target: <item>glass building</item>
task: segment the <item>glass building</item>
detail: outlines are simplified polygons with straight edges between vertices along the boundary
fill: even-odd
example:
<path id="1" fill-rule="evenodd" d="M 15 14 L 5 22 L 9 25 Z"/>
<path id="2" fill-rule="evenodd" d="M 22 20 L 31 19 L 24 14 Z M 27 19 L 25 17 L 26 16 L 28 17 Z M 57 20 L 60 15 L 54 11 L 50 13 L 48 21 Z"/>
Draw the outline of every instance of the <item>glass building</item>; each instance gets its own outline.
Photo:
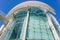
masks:
<path id="1" fill-rule="evenodd" d="M 1 20 L 4 22 L 4 25 L 1 25 L 4 27 L 1 27 L 0 32 L 0 40 L 60 40 L 60 28 L 59 24 L 53 15 L 55 14 L 54 9 L 49 6 L 46 4 L 41 2 L 35 1 L 26 1 L 28 2 L 24 2 L 20 4 L 19 4 L 12 9 L 8 14 L 6 17 L 2 17 L 4 16 L 0 15 L 0 19 Z"/>

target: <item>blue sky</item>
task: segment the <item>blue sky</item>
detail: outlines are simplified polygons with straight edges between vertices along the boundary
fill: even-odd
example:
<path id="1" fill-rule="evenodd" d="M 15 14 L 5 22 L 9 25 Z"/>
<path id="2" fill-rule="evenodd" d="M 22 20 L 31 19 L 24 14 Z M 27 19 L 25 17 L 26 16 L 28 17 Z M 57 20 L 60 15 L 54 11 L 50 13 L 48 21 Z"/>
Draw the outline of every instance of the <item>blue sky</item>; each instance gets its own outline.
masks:
<path id="1" fill-rule="evenodd" d="M 24 2 L 25 1 L 30 1 L 28 0 L 0 0 L 0 13 L 2 10 L 2 12 L 4 16 L 7 15 L 8 12 L 15 6 L 20 3 Z M 49 5 L 53 8 L 55 9 L 56 15 L 54 15 L 59 23 L 60 23 L 60 0 L 34 0 L 37 1 L 41 1 L 48 4 Z M 0 21 L 0 27 L 2 23 Z"/>

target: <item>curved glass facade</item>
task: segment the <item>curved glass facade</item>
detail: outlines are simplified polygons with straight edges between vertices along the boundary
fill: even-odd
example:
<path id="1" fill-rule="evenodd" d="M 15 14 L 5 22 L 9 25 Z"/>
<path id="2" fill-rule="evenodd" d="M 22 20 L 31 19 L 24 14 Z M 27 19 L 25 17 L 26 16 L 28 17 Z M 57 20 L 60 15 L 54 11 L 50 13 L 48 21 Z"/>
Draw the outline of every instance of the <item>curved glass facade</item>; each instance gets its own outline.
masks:
<path id="1" fill-rule="evenodd" d="M 26 38 L 27 38 L 27 40 L 54 40 L 54 38 L 51 30 L 49 24 L 48 24 L 48 20 L 47 20 L 46 14 L 42 10 L 37 10 L 37 8 L 31 8 L 31 11 L 29 16 L 28 27 L 27 28 Z M 33 12 L 35 10 L 35 12 Z M 36 10 L 37 10 L 37 11 Z"/>
<path id="2" fill-rule="evenodd" d="M 21 37 L 21 33 L 23 29 L 23 26 L 24 20 L 26 16 L 27 12 L 23 10 L 23 11 L 18 12 L 15 16 L 14 14 L 14 18 L 15 24 L 14 23 L 15 27 L 16 28 L 14 28 L 10 38 L 10 40 L 17 40 Z"/>
<path id="3" fill-rule="evenodd" d="M 46 16 L 46 13 L 43 12 L 42 10 L 36 7 L 32 7 L 27 10 L 27 8 L 25 8 L 22 10 L 20 9 L 20 11 L 17 10 L 18 12 L 15 15 L 13 14 L 13 18 L 14 20 L 13 21 L 14 21 L 14 25 L 11 26 L 14 27 L 13 30 L 11 30 L 9 32 L 12 31 L 12 33 L 10 33 L 11 35 L 10 35 L 10 38 L 9 35 L 7 37 L 5 37 L 6 39 L 7 40 L 7 37 L 9 37 L 8 40 L 21 40 L 22 39 L 22 36 L 21 35 L 22 35 L 23 31 L 24 31 L 23 24 L 24 24 L 24 21 L 25 20 L 28 13 L 27 12 L 29 11 L 29 15 L 27 19 L 28 19 L 28 22 L 27 22 L 27 28 L 26 28 L 26 32 L 25 32 L 26 34 L 25 34 L 25 40 L 54 40 L 54 37 L 52 32 Z M 7 33 L 7 34 L 9 34 Z M 14 12 L 15 13 L 15 12 Z M 13 23 L 13 22 L 12 23 Z M 24 35 L 23 36 L 24 36 Z"/>

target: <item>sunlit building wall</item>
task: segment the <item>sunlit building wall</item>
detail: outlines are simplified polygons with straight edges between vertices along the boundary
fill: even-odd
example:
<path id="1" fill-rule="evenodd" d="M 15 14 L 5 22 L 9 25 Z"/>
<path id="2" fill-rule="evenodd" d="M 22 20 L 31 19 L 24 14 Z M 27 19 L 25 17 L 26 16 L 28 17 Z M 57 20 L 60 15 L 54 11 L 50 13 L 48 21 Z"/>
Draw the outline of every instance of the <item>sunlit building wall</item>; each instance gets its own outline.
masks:
<path id="1" fill-rule="evenodd" d="M 0 20 L 4 20 L 2 21 L 6 24 L 2 26 L 5 26 L 1 28 L 0 33 L 0 39 L 3 40 L 60 40 L 60 32 L 59 28 L 60 30 L 59 24 L 53 15 L 55 14 L 54 9 L 49 6 L 46 4 L 41 2 L 35 1 L 26 1 L 28 2 L 24 2 L 20 4 L 19 4 L 12 9 L 11 10 L 7 15 L 6 17 L 1 16 L 3 15 L 0 16 Z"/>

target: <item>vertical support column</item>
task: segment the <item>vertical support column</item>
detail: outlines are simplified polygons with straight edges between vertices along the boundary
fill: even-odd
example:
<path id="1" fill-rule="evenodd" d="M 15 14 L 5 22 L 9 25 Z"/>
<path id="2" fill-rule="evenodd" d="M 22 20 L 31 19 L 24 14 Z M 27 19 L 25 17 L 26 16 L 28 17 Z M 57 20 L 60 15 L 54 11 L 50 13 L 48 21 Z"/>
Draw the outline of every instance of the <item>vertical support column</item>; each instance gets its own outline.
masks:
<path id="1" fill-rule="evenodd" d="M 52 14 L 49 14 L 53 21 L 56 26 L 56 27 L 60 33 L 60 28 L 59 24 L 55 18 Z"/>
<path id="2" fill-rule="evenodd" d="M 26 34 L 27 26 L 28 22 L 29 12 L 28 10 L 27 15 L 25 19 L 23 24 L 23 28 L 21 36 L 22 36 L 22 40 L 25 40 L 26 36 L 25 38 Z"/>
<path id="3" fill-rule="evenodd" d="M 8 21 L 4 16 L 0 15 L 0 20 L 4 22 L 4 26 L 6 26 L 8 22 Z M 1 27 L 0 34 L 1 35 L 3 31 L 4 27 Z"/>
<path id="4" fill-rule="evenodd" d="M 5 38 L 10 28 L 12 21 L 12 20 L 11 18 L 9 22 L 3 30 L 3 32 L 0 37 L 1 40 L 5 40 Z"/>
<path id="5" fill-rule="evenodd" d="M 9 23 L 8 22 L 8 21 L 4 16 L 0 15 L 0 21 L 1 19 L 4 23 L 5 24 Z"/>
<path id="6" fill-rule="evenodd" d="M 59 37 L 54 27 L 48 14 L 47 15 L 48 21 L 51 29 L 53 33 L 55 40 L 59 40 Z"/>

